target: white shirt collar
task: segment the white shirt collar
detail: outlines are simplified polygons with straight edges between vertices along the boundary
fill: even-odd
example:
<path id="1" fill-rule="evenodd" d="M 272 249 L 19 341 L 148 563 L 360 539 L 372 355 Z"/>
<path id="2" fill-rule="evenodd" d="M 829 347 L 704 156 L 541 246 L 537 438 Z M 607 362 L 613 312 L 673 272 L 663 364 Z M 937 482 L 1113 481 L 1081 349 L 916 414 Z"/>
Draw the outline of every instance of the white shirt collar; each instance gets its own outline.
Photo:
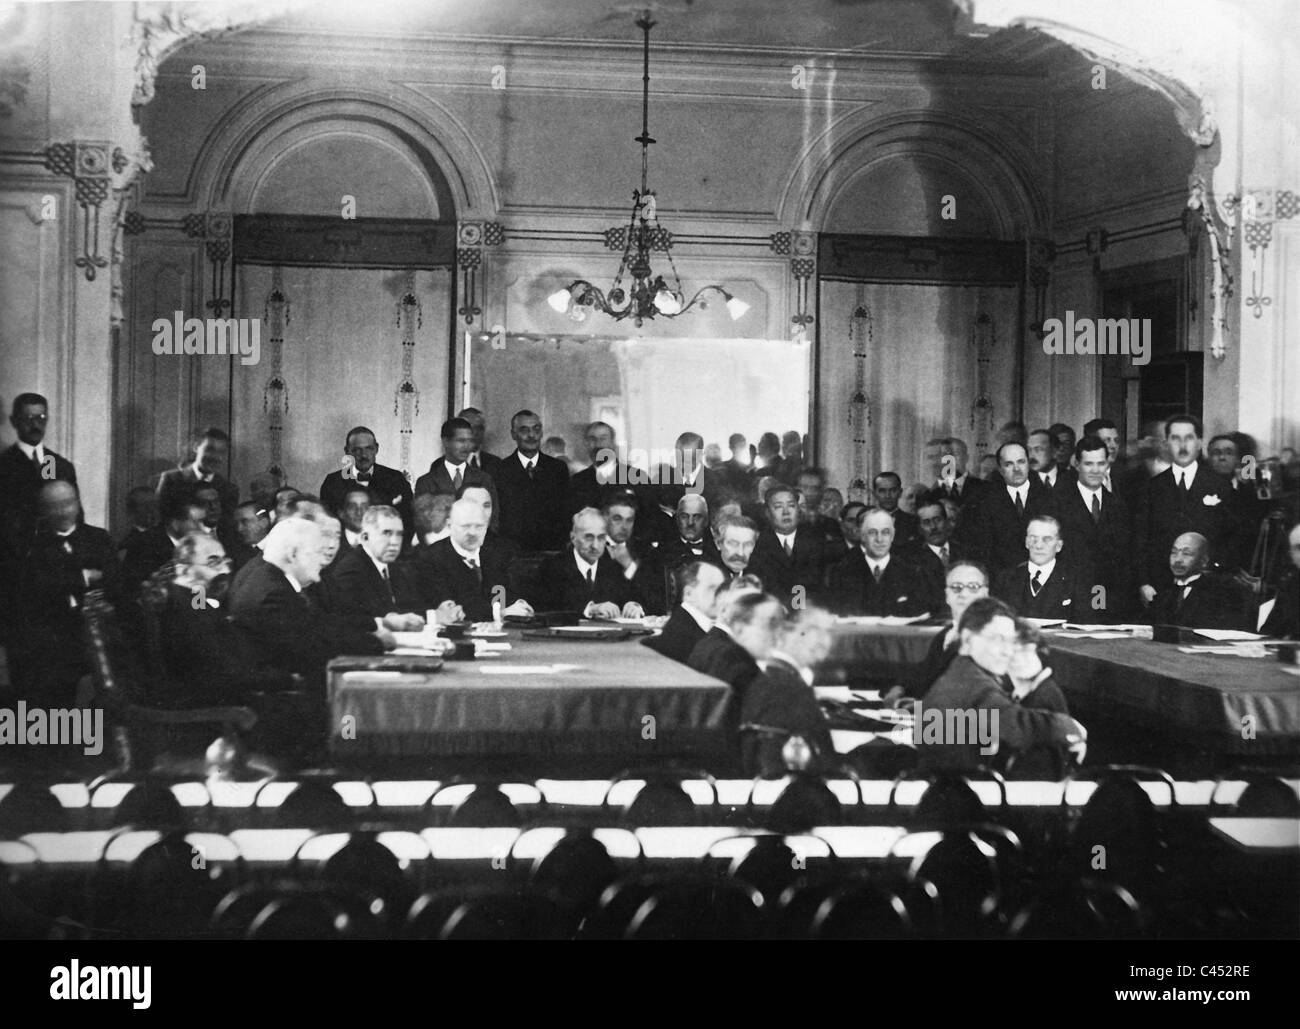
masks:
<path id="1" fill-rule="evenodd" d="M 448 477 L 454 480 L 455 476 L 459 470 L 463 476 L 467 463 L 454 464 L 444 457 L 444 461 L 445 467 Z"/>
<path id="2" fill-rule="evenodd" d="M 1048 471 L 1039 472 L 1040 479 L 1050 486 L 1054 486 L 1056 481 L 1058 470 L 1054 463 Z"/>
<path id="3" fill-rule="evenodd" d="M 588 569 L 594 573 L 596 569 L 596 564 L 587 562 L 581 557 L 575 548 L 573 554 L 577 568 L 582 578 L 586 579 L 588 574 Z"/>
<path id="4" fill-rule="evenodd" d="M 680 605 L 694 620 L 704 632 L 708 632 L 710 628 L 714 625 L 714 620 L 705 614 L 689 602 L 683 600 Z"/>
<path id="5" fill-rule="evenodd" d="M 1019 486 L 1013 486 L 1003 483 L 1013 503 L 1017 494 L 1020 494 L 1022 501 L 1027 503 L 1029 487 L 1029 480 Z"/>
<path id="6" fill-rule="evenodd" d="M 1188 586 L 1200 579 L 1204 573 L 1198 572 L 1181 581 L 1175 580 L 1176 585 L 1180 587 L 1180 588 Z"/>
<path id="7" fill-rule="evenodd" d="M 1057 564 L 1057 558 L 1053 557 L 1049 562 L 1043 565 L 1035 565 L 1031 560 L 1028 564 L 1027 574 L 1031 580 L 1036 571 L 1041 572 L 1041 582 L 1046 582 L 1051 576 Z"/>
<path id="8" fill-rule="evenodd" d="M 346 544 L 349 546 L 356 546 L 359 542 L 359 533 L 344 527 L 344 533 Z"/>
<path id="9" fill-rule="evenodd" d="M 363 548 L 363 551 L 375 567 L 381 576 L 381 577 L 385 575 L 385 568 L 387 567 L 384 562 L 380 561 Z M 387 573 L 391 578 L 391 570 Z"/>
<path id="10" fill-rule="evenodd" d="M 795 541 L 796 530 L 792 530 L 788 533 L 783 533 L 774 530 L 775 534 L 784 549 L 787 541 L 792 549 Z"/>
<path id="11" fill-rule="evenodd" d="M 66 531 L 56 531 L 56 535 L 61 538 L 66 538 L 73 534 L 78 527 L 75 525 Z"/>
<path id="12" fill-rule="evenodd" d="M 447 525 L 441 531 L 426 533 L 424 536 L 424 543 L 429 545 L 451 537 L 450 529 Z"/>
<path id="13" fill-rule="evenodd" d="M 27 457 L 29 461 L 34 460 L 44 463 L 45 459 L 45 453 L 43 449 L 43 442 L 34 446 L 27 444 L 19 440 L 17 444 L 23 454 Z"/>
<path id="14" fill-rule="evenodd" d="M 942 559 L 943 555 L 942 551 L 944 547 L 949 547 L 949 543 L 946 543 L 941 546 L 937 547 L 927 542 L 926 545 L 936 556 Z"/>
<path id="15" fill-rule="evenodd" d="M 282 569 L 284 575 L 296 593 L 302 593 L 303 589 L 303 585 L 289 572 Z"/>
<path id="16" fill-rule="evenodd" d="M 882 573 L 886 570 L 891 560 L 892 554 L 888 554 L 882 558 L 873 558 L 867 551 L 865 545 L 859 545 L 869 569 L 873 569 L 876 565 L 880 568 Z"/>
<path id="17" fill-rule="evenodd" d="M 1096 497 L 1103 500 L 1104 506 L 1104 498 L 1100 496 L 1104 491 L 1104 484 L 1098 486 L 1095 490 L 1091 489 L 1084 484 L 1081 479 L 1077 479 L 1076 485 L 1081 496 L 1086 506 L 1091 509 L 1092 499 Z"/>
<path id="18" fill-rule="evenodd" d="M 463 560 L 468 560 L 472 559 L 481 564 L 480 554 L 482 550 L 472 552 L 463 548 L 452 538 L 451 543 L 454 550 Z"/>
<path id="19" fill-rule="evenodd" d="M 780 660 L 795 668 L 800 676 L 806 684 L 811 687 L 814 679 L 814 674 L 812 669 L 802 665 L 786 653 L 777 649 L 773 649 L 770 653 L 769 658 L 769 663 L 773 660 Z"/>
<path id="20" fill-rule="evenodd" d="M 517 450 L 516 453 L 522 468 L 523 466 L 526 470 L 530 464 L 534 464 L 539 460 L 540 452 L 530 457 L 526 455 L 521 451 Z"/>
<path id="21" fill-rule="evenodd" d="M 1198 463 L 1194 461 L 1188 467 L 1183 468 L 1172 466 L 1176 486 L 1180 479 L 1185 477 L 1188 488 L 1192 486 L 1195 480 L 1197 471 Z"/>

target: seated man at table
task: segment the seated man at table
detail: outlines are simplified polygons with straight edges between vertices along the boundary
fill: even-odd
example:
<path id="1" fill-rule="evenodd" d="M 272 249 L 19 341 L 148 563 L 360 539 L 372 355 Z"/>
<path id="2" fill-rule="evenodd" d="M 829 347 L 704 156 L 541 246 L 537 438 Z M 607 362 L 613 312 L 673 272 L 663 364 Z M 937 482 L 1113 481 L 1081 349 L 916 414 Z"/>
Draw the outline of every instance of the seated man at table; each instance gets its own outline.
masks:
<path id="1" fill-rule="evenodd" d="M 1012 688 L 1012 697 L 1025 708 L 1055 712 L 1062 715 L 1069 715 L 1069 709 L 1063 692 L 1057 684 L 1049 664 L 1050 652 L 1038 626 L 1020 617 L 1016 623 L 1016 646 L 1007 672 Z M 1007 777 L 1025 780 L 1060 781 L 1069 770 L 1061 752 L 1041 748 L 1012 758 L 1005 763 L 1003 771 Z"/>
<path id="2" fill-rule="evenodd" d="M 828 589 L 838 612 L 845 615 L 906 616 L 924 615 L 940 606 L 937 583 L 902 556 L 892 553 L 895 537 L 895 519 L 891 513 L 877 507 L 867 507 L 859 516 L 860 546 L 831 568 L 828 574 Z"/>
<path id="3" fill-rule="evenodd" d="M 1288 553 L 1292 567 L 1280 578 L 1273 606 L 1260 631 L 1264 634 L 1283 639 L 1300 639 L 1300 574 L 1300 523 L 1292 527 L 1288 535 Z"/>
<path id="4" fill-rule="evenodd" d="M 437 607 L 442 621 L 443 612 L 476 622 L 491 621 L 494 617 L 493 602 L 501 603 L 502 615 L 532 616 L 533 610 L 525 599 L 509 596 L 508 553 L 498 541 L 487 539 L 489 518 L 480 500 L 464 497 L 452 505 L 449 519 L 450 537 L 434 544 L 418 555 L 415 562 L 424 580 L 424 594 L 431 605 Z"/>
<path id="5" fill-rule="evenodd" d="M 718 606 L 718 593 L 725 580 L 722 571 L 715 565 L 701 561 L 694 561 L 680 568 L 677 573 L 681 599 L 670 615 L 660 634 L 642 639 L 642 644 L 659 653 L 683 664 L 687 663 L 695 646 L 713 626 Z"/>
<path id="6" fill-rule="evenodd" d="M 457 498 L 451 493 L 423 493 L 413 498 L 413 518 L 415 530 L 415 539 L 411 549 L 417 551 L 446 539 L 450 536 L 449 519 L 451 507 Z"/>
<path id="7" fill-rule="evenodd" d="M 826 721 L 812 688 L 813 670 L 830 652 L 832 616 L 821 608 L 807 607 L 786 620 L 776 629 L 776 638 L 763 671 L 751 684 L 744 697 L 741 708 L 742 756 L 745 774 L 777 777 L 786 773 L 781 751 L 790 735 L 800 735 L 811 747 L 816 758 L 815 766 L 828 767 L 834 763 L 834 752 Z"/>
<path id="8" fill-rule="evenodd" d="M 763 499 L 768 524 L 758 536 L 747 570 L 758 576 L 768 592 L 783 599 L 788 606 L 799 605 L 820 598 L 828 561 L 832 555 L 839 557 L 839 552 L 831 551 L 821 531 L 811 526 L 800 525 L 799 518 L 798 493 L 791 487 L 779 484 L 768 490 Z"/>
<path id="9" fill-rule="evenodd" d="M 1175 539 L 1169 555 L 1169 564 L 1175 582 L 1159 592 L 1147 610 L 1148 619 L 1152 625 L 1168 624 L 1195 628 L 1255 631 L 1252 598 L 1246 587 L 1233 579 L 1209 570 L 1209 545 L 1206 537 L 1197 532 L 1183 533 Z"/>
<path id="10" fill-rule="evenodd" d="M 1093 577 L 1075 561 L 1060 556 L 1064 543 L 1059 522 L 1053 516 L 1043 515 L 1030 520 L 1026 531 L 1025 546 L 1030 560 L 1002 571 L 995 577 L 993 594 L 1013 607 L 1022 617 L 1079 621 L 1090 621 Z"/>
<path id="11" fill-rule="evenodd" d="M 635 599 L 631 585 L 625 577 L 623 568 L 606 554 L 607 522 L 601 512 L 593 508 L 584 508 L 573 516 L 569 547 L 544 561 L 539 572 L 540 589 L 535 608 L 545 611 L 577 611 L 590 618 L 640 618 L 645 611 Z"/>
<path id="12" fill-rule="evenodd" d="M 228 603 L 231 621 L 253 645 L 259 661 L 301 675 L 308 684 L 323 687 L 325 665 L 330 658 L 346 654 L 378 654 L 395 646 L 395 639 L 386 629 L 368 632 L 344 626 L 341 621 L 313 607 L 302 594 L 304 588 L 318 580 L 323 561 L 321 529 L 314 522 L 292 516 L 276 523 L 263 542 L 261 560 L 250 561 L 231 584 Z"/>
<path id="13" fill-rule="evenodd" d="M 764 619 L 774 627 L 781 614 L 763 606 L 775 600 L 763 592 L 754 577 L 744 576 L 726 585 L 719 593 L 717 618 L 713 626 L 693 648 L 687 663 L 693 669 L 728 683 L 738 694 L 742 694 L 760 671 L 754 656 L 738 638 L 738 627 L 753 623 L 757 619 Z"/>
<path id="14" fill-rule="evenodd" d="M 1009 759 L 1042 748 L 1052 751 L 1070 750 L 1082 757 L 1087 731 L 1071 717 L 1046 710 L 1034 710 L 1017 703 L 1004 689 L 1003 679 L 1008 673 L 1016 647 L 1017 635 L 1015 614 L 1006 604 L 994 598 L 981 598 L 969 604 L 959 623 L 960 652 L 951 665 L 930 688 L 917 706 L 914 733 L 920 756 L 917 769 L 923 774 L 945 771 L 965 772 L 992 765 L 1005 765 Z"/>
<path id="15" fill-rule="evenodd" d="M 167 576 L 156 591 L 146 586 L 144 601 L 156 614 L 159 650 L 166 678 L 161 685 L 168 690 L 167 695 L 150 697 L 151 702 L 168 707 L 209 706 L 244 702 L 250 692 L 288 690 L 296 684 L 291 672 L 260 662 L 246 639 L 229 622 L 225 605 L 232 566 L 220 541 L 204 532 L 190 532 L 178 544 Z"/>
<path id="16" fill-rule="evenodd" d="M 327 611 L 348 619 L 363 630 L 381 619 L 385 628 L 394 631 L 420 631 L 424 626 L 424 619 L 418 612 L 425 609 L 418 587 L 405 565 L 397 563 L 404 541 L 404 526 L 397 510 L 385 504 L 369 507 L 362 519 L 358 543 L 343 554 L 324 583 L 327 588 L 324 599 Z"/>
<path id="17" fill-rule="evenodd" d="M 629 490 L 615 489 L 605 491 L 601 509 L 607 523 L 606 555 L 620 568 L 632 591 L 633 597 L 647 614 L 662 615 L 666 610 L 663 577 L 658 572 L 653 559 L 654 552 L 648 544 L 637 539 L 636 534 L 640 507 L 636 496 Z"/>
<path id="18" fill-rule="evenodd" d="M 902 697 L 921 698 L 959 653 L 960 637 L 956 627 L 967 607 L 975 600 L 989 595 L 987 570 L 980 562 L 962 558 L 951 565 L 945 578 L 945 593 L 949 618 L 943 629 L 933 637 L 924 659 L 907 678 L 903 684 L 893 687 L 884 694 L 883 700 L 893 701 Z"/>

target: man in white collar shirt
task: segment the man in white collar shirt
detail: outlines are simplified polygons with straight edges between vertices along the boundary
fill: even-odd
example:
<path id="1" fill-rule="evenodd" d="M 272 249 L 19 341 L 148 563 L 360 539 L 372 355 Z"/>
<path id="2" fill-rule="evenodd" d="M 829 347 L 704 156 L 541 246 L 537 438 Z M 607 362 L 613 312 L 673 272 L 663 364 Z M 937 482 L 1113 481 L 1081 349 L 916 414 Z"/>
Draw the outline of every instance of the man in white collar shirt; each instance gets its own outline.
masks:
<path id="1" fill-rule="evenodd" d="M 607 525 L 606 553 L 623 571 L 624 577 L 632 587 L 634 597 L 646 614 L 663 615 L 667 610 L 662 579 L 647 555 L 645 545 L 634 539 L 639 512 L 638 501 L 631 491 L 623 492 L 607 492 L 601 505 L 601 510 Z"/>
<path id="2" fill-rule="evenodd" d="M 956 437 L 933 438 L 926 444 L 924 454 L 934 479 L 934 487 L 960 506 L 964 506 L 975 499 L 986 486 L 982 481 L 969 475 L 967 470 L 968 452 L 964 441 Z"/>
<path id="3" fill-rule="evenodd" d="M 1090 616 L 1091 579 L 1086 570 L 1078 569 L 1060 555 L 1064 545 L 1060 523 L 1052 516 L 1042 515 L 1031 520 L 1027 528 L 1025 544 L 1029 559 L 1012 568 L 1004 569 L 995 577 L 993 594 L 1010 604 L 1024 617 L 1043 619 L 1088 620 Z"/>
<path id="4" fill-rule="evenodd" d="M 1241 549 L 1236 544 L 1231 485 L 1207 468 L 1201 466 L 1201 422 L 1195 415 L 1185 414 L 1171 417 L 1165 422 L 1165 436 L 1169 443 L 1173 464 L 1169 469 L 1149 479 L 1141 493 L 1134 520 L 1134 531 L 1141 598 L 1148 605 L 1157 593 L 1171 583 L 1168 555 L 1176 537 L 1191 532 L 1204 536 L 1209 546 L 1208 559 L 1229 572 L 1236 570 L 1235 558 Z"/>
<path id="5" fill-rule="evenodd" d="M 362 627 L 380 620 L 385 628 L 395 631 L 419 631 L 424 628 L 424 619 L 418 612 L 425 610 L 417 587 L 405 567 L 397 564 L 403 546 L 404 530 L 397 510 L 387 505 L 371 506 L 364 515 L 358 544 L 345 551 L 324 580 L 327 587 L 324 598 L 327 609 L 337 615 L 353 619 Z"/>
<path id="6" fill-rule="evenodd" d="M 510 551 L 487 530 L 488 516 L 480 499 L 466 495 L 452 505 L 448 522 L 450 536 L 415 553 L 413 563 L 422 581 L 422 589 L 428 605 L 437 609 L 439 622 L 467 619 L 474 622 L 486 622 L 494 619 L 493 603 L 500 603 L 502 616 L 532 616 L 533 609 L 526 599 L 510 595 Z"/>
<path id="7" fill-rule="evenodd" d="M 1151 624 L 1166 624 L 1208 629 L 1228 629 L 1251 632 L 1255 630 L 1253 598 L 1247 587 L 1231 578 L 1209 571 L 1209 543 L 1201 534 L 1192 532 L 1180 535 L 1173 543 L 1169 557 L 1172 582 L 1161 590 L 1146 612 Z"/>
<path id="8" fill-rule="evenodd" d="M 515 413 L 511 420 L 511 436 L 517 445 L 515 451 L 502 460 L 496 474 L 495 488 L 497 517 L 492 526 L 522 551 L 529 552 L 558 550 L 563 547 L 568 514 L 569 473 L 566 463 L 540 452 L 543 429 L 542 421 L 535 412 L 525 409 Z"/>
<path id="9" fill-rule="evenodd" d="M 1037 429 L 1030 433 L 1028 439 L 1028 453 L 1031 471 L 1040 482 L 1050 490 L 1056 487 L 1059 470 L 1055 460 L 1056 442 L 1048 429 Z"/>
<path id="10" fill-rule="evenodd" d="M 497 487 L 491 474 L 468 461 L 476 447 L 474 429 L 468 421 L 458 417 L 449 419 L 442 424 L 440 434 L 444 454 L 432 462 L 429 471 L 416 480 L 414 493 L 448 493 L 457 496 L 465 485 L 485 485 L 499 502 Z M 497 520 L 495 516 L 491 525 L 496 528 Z M 499 504 L 494 502 L 494 508 L 499 508 Z"/>
<path id="11" fill-rule="evenodd" d="M 34 526 L 37 493 L 45 481 L 56 479 L 76 484 L 76 470 L 71 462 L 43 444 L 49 417 L 47 398 L 35 393 L 22 393 L 14 399 L 9 420 L 17 434 L 17 441 L 0 455 L 0 564 L 8 557 L 15 559 Z"/>
<path id="12" fill-rule="evenodd" d="M 1136 614 L 1137 598 L 1131 542 L 1131 510 L 1124 495 L 1106 490 L 1103 479 L 1110 466 L 1106 444 L 1100 437 L 1085 435 L 1075 447 L 1075 475 L 1062 476 L 1053 495 L 1054 513 L 1060 524 L 1065 545 L 1061 555 L 1077 567 L 1090 571 L 1093 587 L 1101 586 L 1090 601 L 1086 620 L 1080 612 L 1071 616 L 1073 621 L 1124 622 Z"/>
<path id="13" fill-rule="evenodd" d="M 963 508 L 957 536 L 969 554 L 982 561 L 995 574 L 1003 568 L 1016 566 L 1023 557 L 1025 533 L 1030 519 L 1040 514 L 1051 513 L 1052 493 L 1036 479 L 1031 479 L 1027 449 L 1019 442 L 1005 442 L 998 448 L 995 455 L 1000 477 L 990 482 L 974 501 Z"/>
<path id="14" fill-rule="evenodd" d="M 483 449 L 486 426 L 485 416 L 478 408 L 468 407 L 458 412 L 456 416 L 470 424 L 473 432 L 474 445 L 467 459 L 469 464 L 495 477 L 497 468 L 500 464 L 501 458 Z"/>
<path id="15" fill-rule="evenodd" d="M 676 571 L 682 600 L 672 611 L 660 634 L 641 640 L 644 645 L 683 664 L 687 663 L 694 646 L 712 628 L 717 614 L 719 590 L 725 581 L 724 573 L 716 565 L 696 560 L 681 567 Z"/>
<path id="16" fill-rule="evenodd" d="M 940 607 L 937 582 L 903 556 L 893 553 L 895 535 L 893 514 L 878 507 L 866 507 L 859 518 L 860 546 L 831 568 L 828 575 L 828 590 L 839 612 L 846 615 L 911 616 L 926 614 Z"/>
<path id="17" fill-rule="evenodd" d="M 1084 424 L 1084 435 L 1100 438 L 1106 446 L 1108 463 L 1106 472 L 1103 478 L 1103 486 L 1109 492 L 1116 493 L 1118 472 L 1116 464 L 1119 458 L 1120 442 L 1120 435 L 1118 427 L 1112 420 L 1105 418 L 1095 418 Z"/>
<path id="18" fill-rule="evenodd" d="M 605 553 L 608 531 L 605 517 L 595 508 L 585 508 L 573 516 L 569 547 L 543 562 L 539 573 L 541 602 L 537 606 L 544 610 L 580 611 L 587 618 L 641 618 L 645 611 L 635 599 L 631 583 L 625 578 L 622 568 Z"/>
<path id="19" fill-rule="evenodd" d="M 769 490 L 763 499 L 768 525 L 758 537 L 747 570 L 760 578 L 766 591 L 782 600 L 788 606 L 800 606 L 821 599 L 827 566 L 832 557 L 838 557 L 841 552 L 831 550 L 822 534 L 799 523 L 798 495 L 794 488 L 779 483 Z"/>
<path id="20" fill-rule="evenodd" d="M 178 492 L 191 491 L 200 484 L 209 484 L 217 489 L 221 505 L 222 536 L 226 536 L 233 522 L 233 512 L 239 502 L 238 487 L 222 475 L 229 457 L 230 438 L 222 429 L 212 427 L 197 435 L 190 441 L 185 460 L 180 467 L 162 473 L 157 484 L 157 490 L 160 506 L 172 495 Z"/>
<path id="21" fill-rule="evenodd" d="M 156 571 L 170 560 L 179 542 L 190 532 L 203 532 L 204 507 L 184 492 L 175 491 L 164 501 L 160 502 L 160 524 L 132 538 L 128 544 L 123 560 L 123 580 L 128 593 L 132 593 Z"/>

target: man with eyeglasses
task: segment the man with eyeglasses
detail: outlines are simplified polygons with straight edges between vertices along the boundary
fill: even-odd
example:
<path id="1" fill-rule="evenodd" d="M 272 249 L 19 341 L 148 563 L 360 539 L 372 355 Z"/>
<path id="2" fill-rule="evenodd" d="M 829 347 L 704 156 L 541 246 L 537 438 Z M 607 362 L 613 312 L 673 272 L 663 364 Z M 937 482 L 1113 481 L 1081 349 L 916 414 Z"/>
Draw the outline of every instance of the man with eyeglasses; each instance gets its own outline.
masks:
<path id="1" fill-rule="evenodd" d="M 1004 767 L 1011 756 L 1042 750 L 1052 754 L 1068 750 L 1082 761 L 1087 735 L 1083 726 L 1068 715 L 1025 707 L 1008 694 L 1004 685 L 1017 644 L 1016 617 L 1010 607 L 995 598 L 981 597 L 967 606 L 958 623 L 959 654 L 923 696 L 918 714 L 920 760 L 917 769 L 923 774 L 944 771 L 970 772 L 983 766 Z"/>
<path id="2" fill-rule="evenodd" d="M 22 393 L 14 399 L 9 420 L 19 439 L 0 455 L 0 571 L 7 555 L 10 562 L 16 558 L 34 528 L 37 495 L 44 482 L 55 480 L 68 482 L 75 486 L 77 482 L 75 466 L 69 461 L 43 444 L 48 422 L 48 403 L 45 397 L 35 393 Z"/>
<path id="3" fill-rule="evenodd" d="M 1024 617 L 1038 619 L 1062 619 L 1087 622 L 1091 614 L 1093 595 L 1090 586 L 1092 578 L 1087 569 L 1078 567 L 1061 554 L 1064 543 L 1060 523 L 1053 516 L 1043 515 L 1030 521 L 1025 538 L 1028 560 L 1013 568 L 1005 569 L 995 577 L 993 594 L 1011 605 Z"/>
<path id="4" fill-rule="evenodd" d="M 974 601 L 989 596 L 989 577 L 986 569 L 980 562 L 968 559 L 959 559 L 950 566 L 945 577 L 945 598 L 949 617 L 942 630 L 933 637 L 924 659 L 904 682 L 891 688 L 884 695 L 885 702 L 893 702 L 904 697 L 915 699 L 921 697 L 957 656 L 960 639 L 956 627 L 967 607 Z"/>

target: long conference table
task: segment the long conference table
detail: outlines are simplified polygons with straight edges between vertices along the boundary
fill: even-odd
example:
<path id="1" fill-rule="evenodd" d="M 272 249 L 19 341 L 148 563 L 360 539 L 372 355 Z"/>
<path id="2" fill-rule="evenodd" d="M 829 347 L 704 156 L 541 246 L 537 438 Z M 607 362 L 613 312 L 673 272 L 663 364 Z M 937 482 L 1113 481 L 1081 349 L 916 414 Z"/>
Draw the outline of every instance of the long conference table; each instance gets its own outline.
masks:
<path id="1" fill-rule="evenodd" d="M 1173 748 L 1239 763 L 1300 756 L 1300 673 L 1271 656 L 1262 658 L 1182 652 L 1178 644 L 1136 639 L 1066 639 L 1048 632 L 1044 634 L 1051 651 L 1050 666 L 1074 713 L 1092 730 L 1095 724 L 1113 737 L 1122 736 L 1118 746 L 1107 747 L 1107 757 L 1125 756 L 1114 752 L 1129 747 L 1134 762 L 1148 757 L 1153 750 Z M 834 628 L 832 653 L 819 669 L 818 682 L 882 684 L 906 678 L 908 668 L 924 658 L 938 626 L 848 625 Z"/>
<path id="2" fill-rule="evenodd" d="M 735 749 L 735 729 L 729 724 L 728 686 L 639 645 L 635 637 L 616 641 L 524 638 L 519 631 L 508 632 L 509 650 L 467 661 L 432 662 L 415 658 L 346 658 L 330 663 L 331 756 L 347 764 L 424 762 L 446 766 L 448 759 L 469 757 L 543 769 L 573 762 L 611 774 L 624 768 L 651 766 L 670 760 L 693 761 L 706 768 L 726 764 Z"/>

